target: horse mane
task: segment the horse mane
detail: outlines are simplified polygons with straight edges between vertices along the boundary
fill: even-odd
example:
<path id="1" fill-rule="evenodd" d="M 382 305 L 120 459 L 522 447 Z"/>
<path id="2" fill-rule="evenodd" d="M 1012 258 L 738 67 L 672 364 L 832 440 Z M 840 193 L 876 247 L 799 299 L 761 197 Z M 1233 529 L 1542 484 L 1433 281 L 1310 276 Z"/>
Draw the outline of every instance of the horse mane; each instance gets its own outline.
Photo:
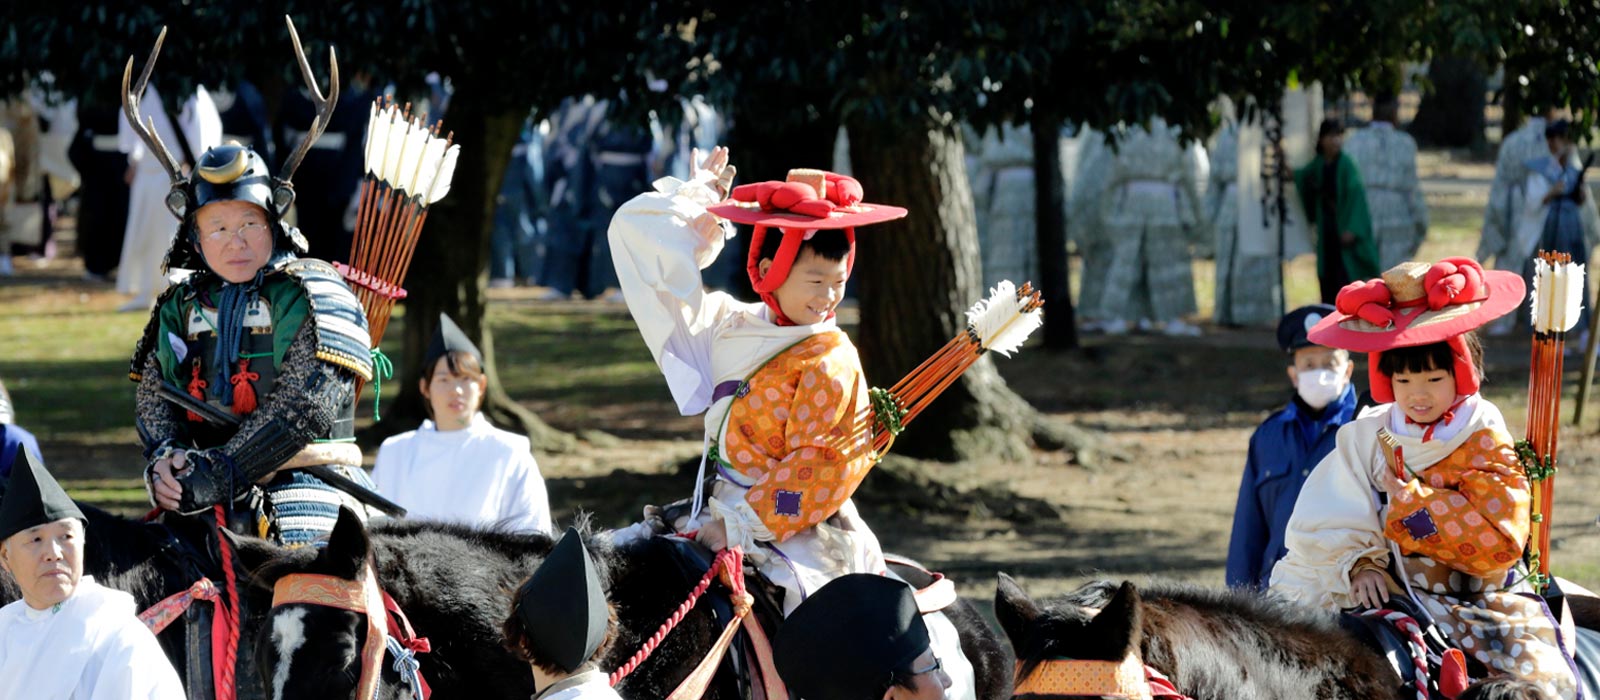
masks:
<path id="1" fill-rule="evenodd" d="M 1158 605 L 1164 601 L 1220 617 L 1275 626 L 1336 632 L 1340 629 L 1334 616 L 1318 609 L 1294 603 L 1272 593 L 1240 588 L 1211 588 L 1194 584 L 1170 581 L 1152 581 L 1138 587 L 1145 605 Z M 1063 601 L 1084 607 L 1103 608 L 1117 591 L 1119 584 L 1101 580 L 1087 583 L 1074 591 L 1048 602 Z"/>
<path id="2" fill-rule="evenodd" d="M 1136 651 L 1145 663 L 1166 673 L 1187 693 L 1196 698 L 1239 697 L 1241 693 L 1273 693 L 1287 688 L 1317 689 L 1317 697 L 1389 697 L 1386 688 L 1397 680 L 1389 666 L 1339 627 L 1336 616 L 1264 592 L 1240 589 L 1217 589 L 1160 580 L 1134 588 L 1097 580 L 1044 603 L 1034 623 L 1034 633 L 1017 646 L 1021 678 L 1049 657 L 1116 660 Z"/>

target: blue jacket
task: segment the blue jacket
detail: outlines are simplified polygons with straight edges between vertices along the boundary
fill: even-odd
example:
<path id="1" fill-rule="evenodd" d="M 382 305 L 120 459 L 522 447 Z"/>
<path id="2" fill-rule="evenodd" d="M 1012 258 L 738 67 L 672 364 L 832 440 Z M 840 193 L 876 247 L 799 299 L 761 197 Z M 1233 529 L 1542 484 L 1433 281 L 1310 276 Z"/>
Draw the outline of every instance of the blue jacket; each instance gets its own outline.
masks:
<path id="1" fill-rule="evenodd" d="M 1352 386 L 1315 418 L 1298 398 L 1266 419 L 1252 436 L 1235 512 L 1226 566 L 1226 581 L 1229 586 L 1267 588 L 1274 564 L 1286 553 L 1284 542 L 1286 527 L 1306 478 L 1321 460 L 1334 449 L 1337 429 L 1354 418 L 1357 407 L 1356 394 Z"/>
<path id="2" fill-rule="evenodd" d="M 0 424 L 0 490 L 3 490 L 4 483 L 9 477 L 13 464 L 17 457 L 19 450 L 28 449 L 34 456 L 42 459 L 38 444 L 34 436 L 19 426 L 12 424 Z"/>

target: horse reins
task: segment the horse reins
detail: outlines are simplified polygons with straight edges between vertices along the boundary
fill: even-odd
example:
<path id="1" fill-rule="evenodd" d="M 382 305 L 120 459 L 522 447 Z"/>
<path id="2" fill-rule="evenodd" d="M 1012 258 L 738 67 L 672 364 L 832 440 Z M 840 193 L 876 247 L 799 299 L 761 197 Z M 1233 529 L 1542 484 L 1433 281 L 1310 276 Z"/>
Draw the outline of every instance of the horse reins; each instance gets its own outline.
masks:
<path id="1" fill-rule="evenodd" d="M 369 563 L 354 581 L 333 576 L 317 574 L 289 574 L 278 580 L 274 587 L 272 607 L 293 604 L 306 604 L 345 610 L 366 616 L 367 635 L 361 652 L 362 666 L 354 697 L 358 700 L 371 700 L 376 697 L 385 651 L 395 653 L 395 666 L 416 697 L 426 700 L 432 693 L 421 674 L 415 654 L 429 651 L 431 646 L 427 639 L 415 637 L 409 622 L 393 599 L 379 588 L 374 571 Z"/>
<path id="2" fill-rule="evenodd" d="M 138 618 L 155 634 L 159 634 L 190 608 L 195 600 L 206 600 L 214 605 L 212 637 L 212 661 L 213 683 L 217 700 L 233 700 L 236 696 L 236 670 L 238 642 L 240 635 L 239 608 L 240 604 L 236 576 L 233 568 L 232 547 L 220 531 L 227 527 L 223 507 L 217 504 L 213 509 L 226 590 L 219 590 L 211 579 L 202 575 L 190 587 L 163 600 L 138 614 Z M 157 508 L 142 519 L 147 523 L 153 522 L 160 512 Z M 168 544 L 164 543 L 161 551 L 168 552 Z M 168 530 L 169 541 L 177 539 Z M 222 604 L 225 596 L 229 604 Z"/>
<path id="3" fill-rule="evenodd" d="M 788 693 L 777 673 L 767 636 L 751 613 L 754 601 L 747 589 L 743 568 L 743 555 L 740 547 L 730 547 L 719 552 L 698 584 L 660 627 L 628 661 L 614 671 L 609 678 L 610 685 L 615 686 L 640 666 L 659 646 L 694 607 L 713 582 L 719 578 L 728 589 L 735 609 L 734 618 L 727 623 L 718 639 L 702 660 L 668 696 L 666 700 L 699 700 L 707 690 L 737 631 L 745 630 L 754 649 L 767 700 L 788 700 Z"/>

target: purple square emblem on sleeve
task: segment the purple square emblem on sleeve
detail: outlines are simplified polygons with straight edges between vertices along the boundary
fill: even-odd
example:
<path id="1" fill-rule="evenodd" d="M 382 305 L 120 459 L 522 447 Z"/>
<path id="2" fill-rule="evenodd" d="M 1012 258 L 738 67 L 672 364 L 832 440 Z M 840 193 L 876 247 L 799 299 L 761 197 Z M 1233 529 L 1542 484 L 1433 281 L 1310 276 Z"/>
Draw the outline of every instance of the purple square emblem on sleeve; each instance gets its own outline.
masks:
<path id="1" fill-rule="evenodd" d="M 1438 530 L 1435 522 L 1425 507 L 1401 519 L 1400 521 L 1413 539 L 1422 540 L 1438 535 Z"/>
<path id="2" fill-rule="evenodd" d="M 775 503 L 774 509 L 777 514 L 796 517 L 801 514 L 802 492 L 783 490 L 777 490 L 774 495 Z"/>

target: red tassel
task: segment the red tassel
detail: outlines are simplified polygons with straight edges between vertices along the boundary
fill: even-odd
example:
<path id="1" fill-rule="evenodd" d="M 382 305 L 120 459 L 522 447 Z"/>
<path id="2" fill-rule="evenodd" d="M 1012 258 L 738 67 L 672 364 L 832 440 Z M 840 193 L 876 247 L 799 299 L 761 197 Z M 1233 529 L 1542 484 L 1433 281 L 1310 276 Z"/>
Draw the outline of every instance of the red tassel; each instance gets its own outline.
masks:
<path id="1" fill-rule="evenodd" d="M 255 389 L 251 382 L 259 379 L 259 374 L 248 371 L 249 358 L 242 358 L 239 362 L 238 371 L 229 379 L 233 385 L 233 396 L 232 411 L 235 415 L 244 416 L 256 410 L 258 403 Z"/>
<path id="2" fill-rule="evenodd" d="M 1440 694 L 1449 699 L 1453 700 L 1461 695 L 1470 682 L 1466 670 L 1466 661 L 1463 652 L 1457 649 L 1449 649 L 1442 655 L 1438 683 Z"/>
<path id="3" fill-rule="evenodd" d="M 188 393 L 197 400 L 203 402 L 205 398 L 205 390 L 209 383 L 201 378 L 201 363 L 197 359 L 192 365 L 192 377 L 187 386 Z M 202 418 L 192 411 L 186 411 L 188 420 L 192 422 L 203 422 Z"/>

